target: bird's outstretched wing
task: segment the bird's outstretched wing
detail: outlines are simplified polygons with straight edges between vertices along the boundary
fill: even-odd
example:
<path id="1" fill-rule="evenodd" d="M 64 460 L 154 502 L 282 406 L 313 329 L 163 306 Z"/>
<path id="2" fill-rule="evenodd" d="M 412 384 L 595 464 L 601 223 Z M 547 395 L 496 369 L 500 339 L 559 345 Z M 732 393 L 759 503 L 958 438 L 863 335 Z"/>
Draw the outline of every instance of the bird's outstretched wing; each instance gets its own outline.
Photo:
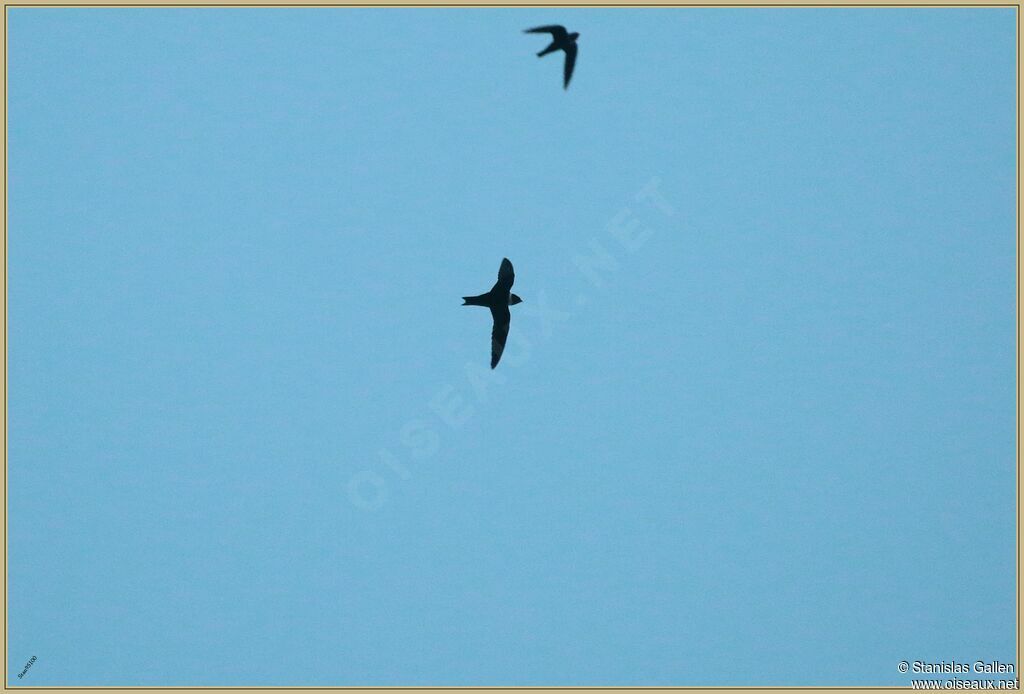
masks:
<path id="1" fill-rule="evenodd" d="M 507 306 L 491 307 L 492 316 L 494 321 L 492 332 L 491 367 L 493 370 L 498 363 L 502 355 L 506 342 L 510 327 L 510 312 Z"/>
<path id="2" fill-rule="evenodd" d="M 565 41 L 568 37 L 568 33 L 566 27 L 559 25 L 546 25 L 524 30 L 524 33 L 548 33 L 552 34 L 554 40 L 559 41 Z"/>
<path id="3" fill-rule="evenodd" d="M 514 270 L 510 261 L 504 257 L 500 267 L 497 281 L 492 291 L 509 291 L 513 285 L 514 281 Z"/>
<path id="4" fill-rule="evenodd" d="M 576 59 L 578 47 L 575 43 L 570 43 L 565 49 L 564 78 L 564 89 L 567 89 L 572 76 Z"/>

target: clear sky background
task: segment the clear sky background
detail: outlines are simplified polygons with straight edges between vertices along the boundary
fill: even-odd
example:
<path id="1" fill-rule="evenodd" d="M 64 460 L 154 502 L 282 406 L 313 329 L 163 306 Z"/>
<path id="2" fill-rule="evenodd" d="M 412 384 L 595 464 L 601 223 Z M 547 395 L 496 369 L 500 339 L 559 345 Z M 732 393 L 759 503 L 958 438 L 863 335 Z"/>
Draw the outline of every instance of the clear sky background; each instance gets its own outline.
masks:
<path id="1" fill-rule="evenodd" d="M 1015 660 L 1015 12 L 1011 9 L 13 9 L 9 10 L 8 682 L 27 685 L 909 685 L 898 661 Z M 459 298 L 489 290 L 506 255 L 517 269 L 509 349 L 495 373 L 488 371 L 490 316 Z M 547 39 L 520 31 L 549 22 L 581 32 L 576 78 L 563 92 L 561 54 L 536 59 Z M 600 250 L 608 267 L 585 270 Z M 662 197 L 636 197 L 650 183 Z"/>

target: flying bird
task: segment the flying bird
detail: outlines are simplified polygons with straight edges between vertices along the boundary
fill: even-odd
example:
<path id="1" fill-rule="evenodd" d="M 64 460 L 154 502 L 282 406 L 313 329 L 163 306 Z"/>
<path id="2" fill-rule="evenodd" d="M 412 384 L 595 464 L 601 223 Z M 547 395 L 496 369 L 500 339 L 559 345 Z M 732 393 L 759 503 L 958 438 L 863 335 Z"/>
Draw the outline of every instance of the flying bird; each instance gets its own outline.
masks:
<path id="1" fill-rule="evenodd" d="M 567 89 L 572 76 L 577 54 L 577 45 L 576 40 L 579 36 L 579 32 L 568 33 L 565 27 L 560 25 L 547 25 L 524 30 L 524 33 L 552 33 L 552 42 L 543 50 L 537 53 L 537 57 L 542 57 L 557 50 L 565 51 L 564 74 L 564 89 Z"/>
<path id="2" fill-rule="evenodd" d="M 477 296 L 463 297 L 464 301 L 463 305 L 484 306 L 489 308 L 493 319 L 491 357 L 491 369 L 495 368 L 501 358 L 509 332 L 511 316 L 509 306 L 521 303 L 522 299 L 510 291 L 514 281 L 514 270 L 510 261 L 505 257 L 500 266 L 497 281 L 489 292 Z"/>

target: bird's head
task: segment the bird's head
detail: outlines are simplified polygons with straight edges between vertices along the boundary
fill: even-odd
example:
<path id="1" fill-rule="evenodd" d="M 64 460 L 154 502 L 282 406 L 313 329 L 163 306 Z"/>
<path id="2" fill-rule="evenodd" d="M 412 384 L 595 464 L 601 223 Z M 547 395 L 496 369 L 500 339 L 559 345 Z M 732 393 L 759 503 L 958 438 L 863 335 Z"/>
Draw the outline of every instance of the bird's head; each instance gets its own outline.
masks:
<path id="1" fill-rule="evenodd" d="M 515 294 L 511 294 L 509 300 L 508 305 L 515 305 L 523 302 L 519 296 Z"/>
<path id="2" fill-rule="evenodd" d="M 573 41 L 575 41 L 580 36 L 579 32 L 574 32 L 570 34 L 569 35 L 569 39 Z"/>

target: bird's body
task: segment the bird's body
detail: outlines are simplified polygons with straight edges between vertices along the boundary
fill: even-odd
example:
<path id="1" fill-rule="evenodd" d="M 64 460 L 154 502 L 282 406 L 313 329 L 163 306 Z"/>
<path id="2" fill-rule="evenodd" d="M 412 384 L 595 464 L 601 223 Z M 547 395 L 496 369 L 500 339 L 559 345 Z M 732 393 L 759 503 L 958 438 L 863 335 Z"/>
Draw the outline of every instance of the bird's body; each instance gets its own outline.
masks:
<path id="1" fill-rule="evenodd" d="M 499 271 L 498 280 L 489 292 L 477 296 L 463 297 L 465 305 L 489 307 L 493 318 L 491 369 L 495 368 L 503 352 L 510 326 L 511 316 L 509 306 L 521 303 L 522 299 L 510 291 L 514 281 L 514 270 L 510 261 L 506 258 L 502 261 Z"/>
<path id="2" fill-rule="evenodd" d="M 553 41 L 543 50 L 537 53 L 538 58 L 558 50 L 565 51 L 564 76 L 564 88 L 567 89 L 572 76 L 578 50 L 576 41 L 579 36 L 578 32 L 569 33 L 563 25 L 547 25 L 525 30 L 525 33 L 550 33 Z"/>

